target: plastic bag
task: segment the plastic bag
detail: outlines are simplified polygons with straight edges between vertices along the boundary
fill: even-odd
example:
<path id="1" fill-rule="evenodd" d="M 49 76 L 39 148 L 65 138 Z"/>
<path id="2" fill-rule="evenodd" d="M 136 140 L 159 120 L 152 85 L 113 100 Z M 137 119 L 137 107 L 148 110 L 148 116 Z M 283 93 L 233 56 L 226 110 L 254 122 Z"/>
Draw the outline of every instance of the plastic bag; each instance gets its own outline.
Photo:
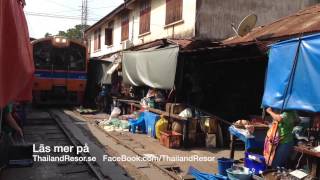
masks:
<path id="1" fill-rule="evenodd" d="M 188 174 L 193 176 L 198 180 L 227 180 L 229 179 L 225 176 L 224 176 L 217 174 L 211 174 L 203 172 L 202 172 L 191 166 L 190 166 L 188 170 Z"/>
<path id="2" fill-rule="evenodd" d="M 193 116 L 192 113 L 191 109 L 189 108 L 187 108 L 183 110 L 179 115 L 180 117 L 187 118 L 191 118 Z"/>
<path id="3" fill-rule="evenodd" d="M 114 107 L 109 118 L 109 120 L 113 119 L 114 118 L 118 118 L 121 113 L 121 112 L 120 108 L 116 107 Z"/>
<path id="4" fill-rule="evenodd" d="M 165 118 L 161 116 L 161 117 L 157 122 L 155 126 L 156 130 L 156 138 L 159 139 L 160 139 L 161 134 L 159 133 L 162 131 L 166 131 L 168 126 L 168 122 Z"/>

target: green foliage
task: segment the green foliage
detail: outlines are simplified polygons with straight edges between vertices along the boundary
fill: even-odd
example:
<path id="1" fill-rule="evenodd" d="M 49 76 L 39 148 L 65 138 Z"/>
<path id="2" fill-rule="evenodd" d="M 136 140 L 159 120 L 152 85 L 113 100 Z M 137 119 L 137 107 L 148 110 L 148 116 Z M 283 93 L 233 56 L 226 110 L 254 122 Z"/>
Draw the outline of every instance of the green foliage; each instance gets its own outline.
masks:
<path id="1" fill-rule="evenodd" d="M 71 39 L 76 39 L 81 40 L 82 36 L 82 25 L 77 25 L 73 28 L 71 28 L 66 31 L 59 31 L 57 35 L 59 36 L 63 36 L 68 38 Z M 86 29 L 90 26 L 88 25 L 84 28 Z"/>
<path id="2" fill-rule="evenodd" d="M 47 32 L 45 35 L 45 37 L 49 37 L 53 35 Z"/>

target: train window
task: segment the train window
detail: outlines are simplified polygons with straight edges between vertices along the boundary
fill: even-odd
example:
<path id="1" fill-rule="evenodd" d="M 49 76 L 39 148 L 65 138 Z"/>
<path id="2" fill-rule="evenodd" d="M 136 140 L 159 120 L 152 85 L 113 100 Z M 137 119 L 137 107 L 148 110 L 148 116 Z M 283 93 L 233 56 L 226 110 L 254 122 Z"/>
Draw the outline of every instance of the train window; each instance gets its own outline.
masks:
<path id="1" fill-rule="evenodd" d="M 86 60 L 86 51 L 85 47 L 77 45 L 78 44 L 71 43 L 70 46 L 69 50 L 68 48 L 69 65 L 69 69 L 75 71 L 83 71 L 85 70 Z"/>
<path id="2" fill-rule="evenodd" d="M 50 41 L 44 41 L 34 44 L 34 60 L 36 69 L 43 70 L 60 70 L 81 71 L 85 71 L 86 67 L 86 51 L 85 47 L 82 46 L 75 43 L 70 42 L 70 45 L 67 47 L 58 47 L 52 46 L 52 42 Z"/>
<path id="3" fill-rule="evenodd" d="M 65 48 L 53 48 L 51 52 L 51 58 L 53 62 L 54 70 L 67 70 L 68 68 L 68 57 L 65 55 L 67 55 L 66 50 Z"/>
<path id="4" fill-rule="evenodd" d="M 52 47 L 51 45 L 51 41 L 42 41 L 44 42 L 40 42 L 34 45 L 34 59 L 35 67 L 38 69 L 51 69 L 52 63 L 50 56 L 50 52 Z"/>

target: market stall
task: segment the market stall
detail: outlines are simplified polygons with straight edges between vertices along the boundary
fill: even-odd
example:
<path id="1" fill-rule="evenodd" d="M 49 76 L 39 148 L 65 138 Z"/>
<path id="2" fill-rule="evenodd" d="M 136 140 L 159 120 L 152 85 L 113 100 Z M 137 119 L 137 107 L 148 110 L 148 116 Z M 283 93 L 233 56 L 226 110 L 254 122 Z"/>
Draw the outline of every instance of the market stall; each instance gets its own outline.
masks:
<path id="1" fill-rule="evenodd" d="M 319 107 L 320 98 L 319 94 L 320 88 L 318 81 L 320 78 L 320 52 L 316 50 L 320 48 L 320 34 L 314 34 L 273 44 L 270 46 L 268 66 L 266 76 L 265 88 L 262 102 L 262 106 L 270 116 L 268 121 L 262 117 L 249 120 L 239 120 L 234 123 L 228 129 L 231 136 L 230 153 L 230 159 L 234 159 L 234 155 L 235 146 L 241 142 L 245 144 L 245 158 L 244 166 L 250 169 L 256 175 L 262 174 L 265 169 L 259 169 L 257 172 L 257 167 L 268 167 L 276 168 L 279 162 L 281 169 L 277 175 L 282 178 L 296 176 L 298 174 L 303 174 L 310 177 L 319 177 L 319 156 L 320 150 L 319 141 L 319 119 L 320 105 Z M 291 143 L 295 146 L 290 153 Z M 297 169 L 297 171 L 288 171 L 289 168 Z M 289 166 L 289 158 L 294 159 Z M 293 150 L 299 155 L 290 157 L 294 155 Z M 307 161 L 308 169 L 304 168 Z M 299 164 L 296 166 L 292 164 Z"/>
<path id="2" fill-rule="evenodd" d="M 163 131 L 167 131 L 170 129 L 177 132 L 182 134 L 181 144 L 183 147 L 202 146 L 213 147 L 222 146 L 223 139 L 221 129 L 218 123 L 224 123 L 226 121 L 216 116 L 210 114 L 206 114 L 203 118 L 185 117 L 181 116 L 181 112 L 185 109 L 180 107 L 180 110 L 176 110 L 166 109 L 166 111 L 159 109 L 154 108 L 141 105 L 140 102 L 130 100 L 120 99 L 113 99 L 116 101 L 125 104 L 129 107 L 131 112 L 143 109 L 145 116 L 151 116 L 158 115 L 159 119 L 161 115 L 166 118 L 169 122 L 171 124 L 171 128 L 167 128 Z M 182 125 L 182 127 L 174 127 L 176 122 Z M 153 123 L 153 127 L 150 129 L 155 129 L 157 124 Z M 211 140 L 209 140 L 209 136 L 214 134 L 214 138 L 211 137 Z M 175 104 L 167 103 L 167 105 L 173 105 Z M 146 131 L 147 135 L 149 133 L 147 129 Z M 200 139 L 196 137 L 202 136 Z M 215 119 L 216 121 L 209 122 Z M 145 117 L 149 120 L 150 118 Z"/>
<path id="3" fill-rule="evenodd" d="M 320 77 L 320 60 L 319 62 L 320 52 L 316 49 L 320 49 L 320 34 L 312 34 L 314 35 L 305 36 L 288 40 L 271 45 L 270 50 L 268 68 L 264 94 L 262 102 L 262 106 L 266 108 L 269 107 L 280 110 L 282 112 L 290 112 L 297 111 L 310 113 L 314 122 L 320 109 L 319 103 L 320 99 L 319 93 L 320 87 L 318 81 Z M 305 129 L 302 125 L 299 125 L 294 128 L 294 132 L 299 143 L 295 145 L 294 150 L 300 154 L 300 160 L 304 156 L 308 159 L 312 159 L 312 167 L 309 173 L 313 177 L 319 177 L 319 172 L 316 171 L 319 167 L 318 159 L 319 149 L 319 136 L 311 133 L 317 129 L 316 124 L 311 121 Z"/>

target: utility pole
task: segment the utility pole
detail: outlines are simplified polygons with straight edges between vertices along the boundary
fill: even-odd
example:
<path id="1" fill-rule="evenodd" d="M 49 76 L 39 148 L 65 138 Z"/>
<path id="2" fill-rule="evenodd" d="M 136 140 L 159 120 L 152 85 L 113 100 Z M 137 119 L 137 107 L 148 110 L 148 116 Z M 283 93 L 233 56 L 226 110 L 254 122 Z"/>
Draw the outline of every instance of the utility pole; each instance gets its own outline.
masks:
<path id="1" fill-rule="evenodd" d="M 82 33 L 82 38 L 84 41 L 85 36 L 84 38 L 84 32 L 87 25 L 88 13 L 88 1 L 86 0 L 82 0 L 82 4 L 81 9 L 82 9 L 81 13 L 81 17 Z"/>

